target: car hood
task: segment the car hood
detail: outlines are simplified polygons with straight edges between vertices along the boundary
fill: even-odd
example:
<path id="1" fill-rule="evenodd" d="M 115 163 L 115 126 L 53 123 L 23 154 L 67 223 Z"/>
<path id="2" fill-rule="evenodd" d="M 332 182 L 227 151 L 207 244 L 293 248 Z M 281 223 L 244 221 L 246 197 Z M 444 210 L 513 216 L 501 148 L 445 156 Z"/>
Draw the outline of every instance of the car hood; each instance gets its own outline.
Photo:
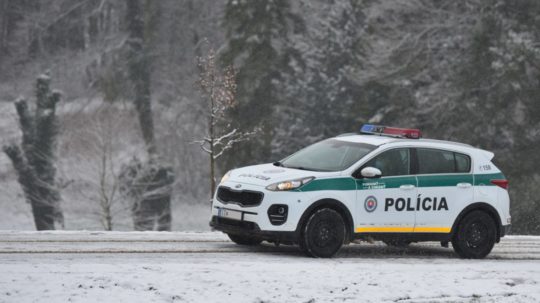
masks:
<path id="1" fill-rule="evenodd" d="M 240 183 L 261 186 L 267 186 L 271 184 L 284 181 L 310 177 L 314 177 L 318 178 L 325 177 L 339 176 L 341 172 L 320 172 L 296 169 L 276 166 L 270 163 L 264 164 L 244 167 L 232 170 L 229 177 L 228 182 Z"/>

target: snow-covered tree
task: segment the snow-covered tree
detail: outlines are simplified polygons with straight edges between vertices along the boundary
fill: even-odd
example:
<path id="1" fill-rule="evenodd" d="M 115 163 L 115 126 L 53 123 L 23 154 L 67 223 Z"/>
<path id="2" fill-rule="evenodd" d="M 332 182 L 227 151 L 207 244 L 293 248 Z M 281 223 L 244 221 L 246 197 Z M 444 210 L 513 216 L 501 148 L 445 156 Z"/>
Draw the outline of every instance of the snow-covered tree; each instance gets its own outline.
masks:
<path id="1" fill-rule="evenodd" d="M 441 2 L 422 0 L 413 1 L 399 0 L 390 2 L 376 1 L 366 9 L 368 33 L 366 37 L 370 50 L 365 59 L 366 65 L 353 76 L 354 81 L 362 86 L 362 90 L 384 96 L 384 102 L 373 102 L 380 107 L 372 118 L 377 123 L 421 127 L 427 136 L 464 142 L 493 151 L 497 154 L 495 161 L 518 187 L 523 188 L 538 176 L 532 164 L 538 162 L 539 122 L 539 69 L 538 26 L 534 20 L 540 11 L 540 4 L 533 0 L 508 1 L 488 0 Z M 512 207 L 513 216 L 527 223 L 527 227 L 521 225 L 517 230 L 539 231 L 540 227 L 530 210 L 537 208 L 540 202 L 531 192 L 510 189 L 512 201 L 520 201 Z M 371 89 L 378 86 L 384 89 Z"/>
<path id="2" fill-rule="evenodd" d="M 144 162 L 134 156 L 130 161 L 121 168 L 119 176 L 120 185 L 119 189 L 122 195 L 131 200 L 133 221 L 135 230 L 142 231 L 148 230 L 167 231 L 171 230 L 172 215 L 170 210 L 171 206 L 172 185 L 176 179 L 171 166 L 164 166 L 160 159 L 152 158 Z"/>
<path id="3" fill-rule="evenodd" d="M 199 144 L 202 150 L 209 155 L 210 181 L 210 194 L 212 197 L 216 184 L 216 160 L 222 156 L 236 144 L 250 139 L 259 132 L 257 126 L 250 131 L 241 130 L 233 125 L 226 117 L 227 112 L 234 109 L 237 105 L 236 94 L 236 74 L 234 68 L 231 66 L 226 67 L 223 71 L 216 65 L 216 55 L 214 50 L 210 49 L 207 55 L 199 58 L 200 77 L 198 82 L 203 96 L 203 104 L 200 110 L 201 115 L 206 122 L 207 126 L 205 137 L 194 142 Z"/>
<path id="4" fill-rule="evenodd" d="M 512 215 L 516 222 L 522 222 L 515 230 L 522 232 L 540 231 L 540 222 L 536 221 L 530 210 L 540 207 L 537 189 L 522 185 L 536 179 L 539 174 L 534 163 L 540 162 L 540 155 L 535 143 L 540 141 L 540 120 L 540 108 L 538 100 L 540 93 L 540 42 L 539 27 L 535 21 L 540 11 L 539 1 L 524 0 L 517 3 L 513 1 L 492 1 L 489 6 L 480 6 L 477 16 L 478 21 L 473 32 L 468 54 L 464 57 L 464 64 L 458 68 L 452 83 L 458 92 L 455 97 L 453 115 L 445 115 L 440 123 L 456 123 L 452 128 L 456 137 L 464 138 L 472 143 L 497 153 L 495 160 L 504 172 L 510 176 L 511 188 L 515 186 L 512 209 Z"/>
<path id="5" fill-rule="evenodd" d="M 280 104 L 279 115 L 276 120 L 276 134 L 273 144 L 274 153 L 282 156 L 310 143 L 341 133 L 355 131 L 358 126 L 358 119 L 362 118 L 364 113 L 360 110 L 363 102 L 360 98 L 360 86 L 350 79 L 350 74 L 362 67 L 367 45 L 363 39 L 365 23 L 364 6 L 362 2 L 350 0 L 323 2 L 302 1 L 303 9 L 307 14 L 317 16 L 307 21 L 306 35 L 296 37 L 295 49 L 301 54 L 303 64 L 297 66 L 293 73 L 285 75 L 286 79 L 283 83 L 289 103 Z"/>
<path id="6" fill-rule="evenodd" d="M 127 182 L 123 186 L 134 186 L 127 191 L 135 194 L 129 195 L 134 198 L 133 203 L 133 217 L 136 230 L 143 230 L 154 229 L 157 224 L 157 230 L 170 230 L 171 220 L 171 213 L 170 204 L 172 192 L 170 186 L 174 181 L 174 175 L 170 166 L 165 164 L 163 160 L 159 155 L 154 130 L 154 123 L 151 98 L 151 74 L 150 57 L 148 52 L 150 35 L 150 26 L 146 17 L 153 11 L 149 10 L 145 11 L 140 0 L 126 0 L 126 18 L 128 30 L 127 46 L 128 73 L 134 94 L 134 102 L 138 117 L 140 128 L 146 147 L 149 160 L 145 164 L 133 163 L 124 170 L 129 178 L 123 179 Z M 150 1 L 145 1 L 145 7 L 148 8 L 152 5 Z"/>
<path id="7" fill-rule="evenodd" d="M 225 8 L 224 26 L 226 30 L 226 43 L 220 54 L 221 58 L 225 65 L 233 65 L 237 70 L 237 95 L 238 105 L 226 114 L 234 126 L 243 129 L 249 129 L 261 125 L 261 133 L 253 140 L 241 147 L 233 148 L 232 157 L 226 157 L 224 166 L 228 168 L 243 164 L 272 160 L 271 143 L 274 135 L 273 122 L 278 104 L 285 103 L 283 91 L 284 74 L 292 72 L 292 67 L 299 59 L 299 55 L 293 46 L 292 36 L 297 32 L 303 30 L 304 25 L 302 19 L 292 10 L 289 0 L 229 0 Z"/>
<path id="8" fill-rule="evenodd" d="M 510 191 L 515 231 L 540 233 L 539 214 L 528 211 L 539 207 L 536 166 L 539 146 L 538 58 L 540 1 L 534 0 L 477 0 L 455 1 L 411 0 L 229 0 L 225 1 L 173 0 L 98 1 L 46 0 L 32 1 L 0 0 L 0 100 L 11 100 L 18 94 L 30 94 L 25 88 L 39 66 L 49 66 L 69 98 L 66 107 L 85 104 L 87 99 L 113 101 L 136 100 L 140 109 L 151 108 L 154 136 L 152 140 L 147 116 L 139 126 L 131 126 L 123 135 L 134 141 L 131 130 L 144 132 L 150 147 L 155 146 L 161 158 L 171 162 L 177 178 L 173 185 L 179 201 L 205 201 L 208 189 L 197 185 L 208 182 L 207 155 L 191 144 L 191 138 L 204 138 L 207 123 L 194 108 L 203 103 L 195 82 L 199 74 L 196 59 L 203 51 L 202 37 L 207 37 L 219 46 L 217 53 L 221 66 L 235 65 L 237 73 L 237 106 L 225 113 L 233 128 L 248 129 L 260 124 L 263 132 L 255 139 L 232 148 L 217 163 L 221 171 L 237 166 L 277 159 L 321 138 L 355 130 L 364 122 L 422 128 L 424 136 L 465 142 L 494 151 L 499 165 L 511 180 Z M 138 35 L 132 35 L 130 18 L 124 18 L 132 3 L 139 6 Z M 14 128 L 2 127 L 0 131 L 5 139 L 13 134 Z M 66 130 L 79 125 L 63 119 Z M 143 164 L 151 157 L 138 154 Z M 70 194 L 70 187 L 62 191 L 65 198 Z M 69 152 L 64 157 L 74 159 Z"/>
<path id="9" fill-rule="evenodd" d="M 58 132 L 58 120 L 56 114 L 56 105 L 60 100 L 62 94 L 58 91 L 51 91 L 50 86 L 51 79 L 48 74 L 42 74 L 37 78 L 36 93 L 36 103 L 34 115 L 31 112 L 28 104 L 24 98 L 18 99 L 15 104 L 22 133 L 22 142 L 20 146 L 15 143 L 3 146 L 3 150 L 11 160 L 18 175 L 18 180 L 24 192 L 27 202 L 31 204 L 36 230 L 53 230 L 57 227 L 64 228 L 64 219 L 60 204 L 61 197 L 58 189 L 56 177 L 56 144 Z"/>

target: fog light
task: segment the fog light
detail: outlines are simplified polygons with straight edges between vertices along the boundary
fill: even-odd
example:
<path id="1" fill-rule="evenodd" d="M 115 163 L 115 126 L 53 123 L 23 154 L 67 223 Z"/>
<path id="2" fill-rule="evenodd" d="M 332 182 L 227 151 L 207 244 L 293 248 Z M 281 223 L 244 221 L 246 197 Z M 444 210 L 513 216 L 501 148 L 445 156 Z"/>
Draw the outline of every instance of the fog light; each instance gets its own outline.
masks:
<path id="1" fill-rule="evenodd" d="M 288 211 L 288 206 L 283 204 L 274 204 L 269 207 L 268 212 L 268 216 L 270 221 L 272 225 L 281 225 L 285 223 L 287 219 Z"/>

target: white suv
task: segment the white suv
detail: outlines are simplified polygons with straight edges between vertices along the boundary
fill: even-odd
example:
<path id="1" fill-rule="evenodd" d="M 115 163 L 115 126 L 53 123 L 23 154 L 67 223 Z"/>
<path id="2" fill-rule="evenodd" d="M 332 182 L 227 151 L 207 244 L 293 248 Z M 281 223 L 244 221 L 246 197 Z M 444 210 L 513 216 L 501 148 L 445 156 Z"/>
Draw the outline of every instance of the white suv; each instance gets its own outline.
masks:
<path id="1" fill-rule="evenodd" d="M 419 130 L 364 125 L 360 134 L 346 134 L 313 144 L 278 162 L 245 167 L 229 171 L 223 178 L 213 198 L 211 226 L 228 234 L 233 242 L 243 245 L 256 245 L 264 240 L 278 244 L 298 244 L 311 257 L 331 257 L 344 245 L 355 239 L 376 239 L 394 246 L 406 246 L 412 242 L 427 241 L 439 241 L 446 247 L 450 241 L 457 255 L 466 258 L 482 258 L 489 254 L 495 244 L 509 231 L 511 220 L 509 208 L 508 182 L 503 174 L 491 161 L 493 153 L 460 143 L 423 139 Z"/>

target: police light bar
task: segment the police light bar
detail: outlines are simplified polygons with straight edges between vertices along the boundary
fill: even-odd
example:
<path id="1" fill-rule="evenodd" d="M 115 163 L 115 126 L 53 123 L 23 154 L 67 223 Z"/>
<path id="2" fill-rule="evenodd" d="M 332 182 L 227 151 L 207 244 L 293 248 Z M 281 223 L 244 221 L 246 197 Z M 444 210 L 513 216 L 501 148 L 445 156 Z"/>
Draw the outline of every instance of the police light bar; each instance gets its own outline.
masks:
<path id="1" fill-rule="evenodd" d="M 397 137 L 401 137 L 413 139 L 417 139 L 421 138 L 421 131 L 417 129 L 411 129 L 399 128 L 383 126 L 378 125 L 364 124 L 361 129 L 360 132 L 364 134 L 369 134 L 385 136 Z"/>

